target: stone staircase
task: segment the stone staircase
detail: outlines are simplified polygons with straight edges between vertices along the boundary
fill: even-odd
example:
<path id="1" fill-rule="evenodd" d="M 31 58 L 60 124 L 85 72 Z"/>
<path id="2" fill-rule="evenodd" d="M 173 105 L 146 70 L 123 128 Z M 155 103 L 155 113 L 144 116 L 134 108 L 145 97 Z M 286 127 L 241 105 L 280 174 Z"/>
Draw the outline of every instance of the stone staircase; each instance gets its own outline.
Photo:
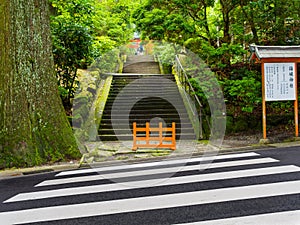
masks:
<path id="1" fill-rule="evenodd" d="M 155 60 L 153 56 L 149 55 L 141 55 L 139 56 L 128 56 L 125 63 L 123 67 L 123 73 L 146 74 L 160 74 L 160 70 L 159 65 Z"/>
<path id="2" fill-rule="evenodd" d="M 123 141 L 132 140 L 132 130 L 133 122 L 137 122 L 137 126 L 145 127 L 146 122 L 150 122 L 150 127 L 158 127 L 158 123 L 162 122 L 164 127 L 171 127 L 172 122 L 176 122 L 176 139 L 185 140 L 195 140 L 195 136 L 194 131 L 183 102 L 174 78 L 173 74 L 165 75 L 159 74 L 159 67 L 157 62 L 155 67 L 153 61 L 143 61 L 149 56 L 136 56 L 137 66 L 132 63 L 135 57 L 130 58 L 131 63 L 123 68 L 127 73 L 113 75 L 113 80 L 108 99 L 106 103 L 98 133 L 101 141 L 113 141 L 118 140 Z M 133 73 L 139 69 L 140 73 Z M 166 137 L 171 134 L 165 134 Z M 141 133 L 139 135 L 145 135 Z M 158 135 L 156 133 L 152 135 Z"/>

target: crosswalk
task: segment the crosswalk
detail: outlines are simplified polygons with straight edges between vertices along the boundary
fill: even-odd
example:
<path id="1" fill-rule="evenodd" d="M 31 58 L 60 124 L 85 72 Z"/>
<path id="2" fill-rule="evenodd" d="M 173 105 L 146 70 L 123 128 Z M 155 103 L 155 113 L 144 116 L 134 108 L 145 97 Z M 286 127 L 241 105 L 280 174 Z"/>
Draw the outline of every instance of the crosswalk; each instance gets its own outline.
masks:
<path id="1" fill-rule="evenodd" d="M 116 224 L 164 224 L 235 225 L 278 224 L 300 225 L 300 166 L 282 164 L 280 160 L 269 157 L 265 157 L 255 152 L 247 152 L 245 153 L 227 154 L 208 157 L 198 157 L 187 159 L 176 159 L 157 162 L 138 163 L 68 171 L 57 173 L 52 179 L 44 180 L 33 187 L 33 191 L 20 193 L 2 202 L 15 210 L 0 212 L 0 224 Z"/>

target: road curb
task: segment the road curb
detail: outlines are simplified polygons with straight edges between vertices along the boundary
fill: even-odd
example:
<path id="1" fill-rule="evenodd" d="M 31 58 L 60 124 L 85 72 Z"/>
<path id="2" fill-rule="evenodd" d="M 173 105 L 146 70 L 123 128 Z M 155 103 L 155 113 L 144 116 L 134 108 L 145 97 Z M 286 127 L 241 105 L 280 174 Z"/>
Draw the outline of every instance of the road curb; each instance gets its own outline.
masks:
<path id="1" fill-rule="evenodd" d="M 8 169 L 0 171 L 0 180 L 10 178 L 21 176 L 35 175 L 37 174 L 53 172 L 59 172 L 68 170 L 89 168 L 101 166 L 108 166 L 124 164 L 140 163 L 147 162 L 163 160 L 180 159 L 180 158 L 184 159 L 188 157 L 198 157 L 204 154 L 202 153 L 196 152 L 192 154 L 181 154 L 170 156 L 165 156 L 146 158 L 139 158 L 127 160 L 112 160 L 93 163 L 92 165 L 84 163 L 85 164 L 80 164 L 79 161 L 75 161 L 67 162 L 61 164 L 55 165 L 47 165 L 35 167 L 27 168 L 12 169 Z M 230 147 L 222 148 L 217 151 L 217 154 L 227 154 L 231 153 L 253 151 L 270 150 L 275 148 L 300 147 L 300 141 L 295 141 L 293 142 L 273 143 L 269 144 L 259 145 L 255 145 L 236 147 Z"/>

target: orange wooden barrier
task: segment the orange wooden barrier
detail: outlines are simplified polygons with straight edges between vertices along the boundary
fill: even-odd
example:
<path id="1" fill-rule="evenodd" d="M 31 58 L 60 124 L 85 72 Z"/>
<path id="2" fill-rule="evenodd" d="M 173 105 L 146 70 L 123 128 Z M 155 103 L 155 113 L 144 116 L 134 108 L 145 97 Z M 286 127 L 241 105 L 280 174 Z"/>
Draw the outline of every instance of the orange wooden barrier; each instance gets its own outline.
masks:
<path id="1" fill-rule="evenodd" d="M 175 150 L 176 148 L 176 134 L 175 130 L 176 126 L 175 127 L 175 122 L 172 123 L 172 127 L 170 128 L 163 128 L 161 122 L 159 123 L 159 127 L 154 128 L 150 128 L 149 122 L 146 123 L 146 127 L 137 127 L 136 122 L 134 122 L 133 125 L 133 150 L 137 150 L 139 148 L 170 148 L 171 150 Z M 163 137 L 163 132 L 172 132 L 172 137 Z M 146 136 L 144 137 L 137 137 L 137 132 L 146 132 Z M 151 138 L 150 132 L 158 132 L 158 136 L 152 137 Z M 169 143 L 164 143 L 164 142 L 168 142 Z M 140 143 L 143 142 L 145 143 Z"/>

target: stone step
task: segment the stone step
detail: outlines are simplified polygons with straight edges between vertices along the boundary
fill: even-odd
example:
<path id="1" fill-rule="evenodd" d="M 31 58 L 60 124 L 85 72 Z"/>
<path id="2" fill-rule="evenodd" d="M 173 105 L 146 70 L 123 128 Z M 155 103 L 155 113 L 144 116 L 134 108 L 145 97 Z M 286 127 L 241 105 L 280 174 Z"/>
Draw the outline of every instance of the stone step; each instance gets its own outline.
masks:
<path id="1" fill-rule="evenodd" d="M 175 116 L 179 116 L 179 113 L 181 117 L 188 116 L 188 113 L 185 111 L 184 110 L 178 111 L 176 109 L 172 109 L 172 111 L 166 109 L 166 110 L 156 110 L 149 111 L 151 110 L 139 110 L 138 108 L 138 112 L 136 109 L 132 108 L 131 110 L 130 108 L 130 116 L 133 117 L 133 116 L 140 117 L 150 117 L 148 116 L 155 117 L 162 117 Z M 115 115 L 126 117 L 128 115 L 124 114 L 123 110 L 118 110 L 115 112 Z M 105 110 L 106 114 L 101 118 L 104 118 L 104 116 L 110 116 L 110 113 L 113 111 L 111 110 Z"/>
<path id="2" fill-rule="evenodd" d="M 155 76 L 157 77 L 150 77 L 132 78 L 133 77 L 125 78 L 118 78 L 120 79 L 114 78 L 114 80 L 112 82 L 113 85 L 125 85 L 131 83 L 133 84 L 131 85 L 141 85 L 150 86 L 154 86 L 158 84 L 161 85 L 166 84 L 164 85 L 169 85 L 173 83 L 175 87 L 176 85 L 174 76 L 173 78 L 167 77 L 161 77 Z"/>
<path id="3" fill-rule="evenodd" d="M 152 103 L 156 105 L 144 104 L 140 104 L 126 103 L 119 104 L 115 103 L 116 104 L 110 103 L 112 104 L 106 104 L 104 111 L 118 110 L 122 111 L 123 110 L 129 110 L 132 112 L 137 111 L 135 110 L 142 111 L 141 113 L 147 113 L 148 110 L 158 110 L 166 112 L 171 108 L 166 106 L 165 104 L 158 104 Z M 185 108 L 184 105 L 178 104 L 174 105 L 173 104 L 172 110 L 176 109 L 177 112 L 181 112 L 186 109 Z"/>
<path id="4" fill-rule="evenodd" d="M 174 78 L 174 75 L 169 73 L 170 74 L 153 73 L 147 73 L 149 74 L 142 73 L 144 74 L 138 73 L 111 73 L 109 74 L 113 75 L 115 79 L 122 78 L 123 78 L 125 77 L 129 79 L 133 78 L 137 78 L 152 77 L 160 77 L 162 78 L 167 77 Z"/>
<path id="5" fill-rule="evenodd" d="M 159 63 L 153 58 L 155 57 L 133 57 L 129 56 L 124 63 L 124 66 L 127 66 L 128 65 L 142 63 L 140 64 L 147 65 L 149 63 Z"/>
<path id="6" fill-rule="evenodd" d="M 131 110 L 140 110 L 144 108 L 146 112 L 149 108 L 151 110 L 155 109 L 159 110 L 159 109 L 164 110 L 173 109 L 179 110 L 183 110 L 186 108 L 185 107 L 181 101 L 182 100 L 177 100 L 177 102 L 173 101 L 172 100 L 172 105 L 166 104 L 166 102 L 157 102 L 153 101 L 152 103 L 150 102 L 144 102 L 140 101 L 136 102 L 132 101 L 124 101 L 116 103 L 114 101 L 111 100 L 107 101 L 105 106 L 105 110 L 111 110 L 113 106 L 115 109 L 119 109 L 122 110 L 127 109 L 130 107 Z"/>
<path id="7" fill-rule="evenodd" d="M 120 118 L 121 119 L 116 119 L 115 118 L 114 123 L 122 125 L 130 123 L 137 122 L 139 124 L 145 124 L 153 119 L 154 118 L 146 118 L 148 119 L 139 118 L 131 119 L 131 120 L 127 118 L 122 119 Z M 180 124 L 181 123 L 190 123 L 189 118 L 183 118 L 175 117 L 173 118 L 164 118 L 164 123 L 169 124 L 171 124 L 173 122 Z M 101 123 L 107 124 L 111 123 L 111 119 L 109 119 L 105 118 L 101 120 Z"/>
<path id="8" fill-rule="evenodd" d="M 174 109 L 155 108 L 144 109 L 142 108 L 132 108 L 130 111 L 131 114 L 142 114 L 146 113 L 151 114 L 162 114 L 168 112 L 166 113 L 177 114 L 185 114 L 187 113 L 185 109 L 185 108 L 178 109 L 172 108 Z M 113 109 L 105 109 L 103 112 L 103 114 L 111 114 L 112 110 Z M 117 109 L 121 109 L 123 108 L 119 108 Z M 122 110 L 119 111 L 122 112 Z"/>
<path id="9" fill-rule="evenodd" d="M 122 81 L 126 80 L 128 81 L 139 80 L 148 79 L 146 80 L 151 80 L 155 81 L 155 79 L 166 80 L 175 80 L 175 77 L 172 75 L 162 75 L 156 74 L 158 75 L 152 75 L 146 74 L 142 76 L 138 76 L 134 74 L 132 74 L 125 76 L 121 76 L 113 74 L 114 77 L 114 81 Z"/>
<path id="10" fill-rule="evenodd" d="M 195 138 L 193 127 L 190 121 L 173 75 L 157 75 L 159 71 L 154 75 L 150 75 L 145 72 L 145 68 L 140 68 L 140 71 L 131 71 L 126 77 L 126 74 L 114 74 L 111 89 L 106 103 L 98 133 L 100 138 L 104 141 L 121 139 L 124 140 L 132 140 L 132 136 L 131 132 L 128 128 L 132 129 L 132 123 L 136 122 L 138 127 L 145 127 L 146 122 L 157 123 L 157 128 L 159 121 L 163 122 L 164 126 L 171 127 L 172 122 L 176 122 L 176 128 L 177 138 L 181 138 L 183 137 L 194 140 Z M 149 65 L 153 66 L 154 62 L 141 63 L 143 62 L 134 63 L 130 60 L 138 59 L 136 56 L 127 61 L 127 65 L 124 67 L 137 69 L 137 65 L 144 67 L 144 66 Z M 114 109 L 113 123 L 117 125 L 117 130 L 113 130 L 111 118 L 112 108 Z M 124 110 L 130 111 L 130 115 L 124 114 Z M 144 75 L 141 75 L 141 70 L 144 70 Z M 118 135 L 118 137 L 115 136 L 115 131 Z M 126 86 L 126 91 L 122 92 Z M 143 59 L 147 61 L 147 57 Z M 131 110 L 127 108 L 131 106 Z M 119 101 L 116 102 L 116 97 Z"/>
<path id="11" fill-rule="evenodd" d="M 159 92 L 157 93 L 164 92 L 177 92 L 178 94 L 178 88 L 173 86 L 167 85 L 157 86 L 159 85 L 152 86 L 148 85 L 150 86 L 143 85 L 145 86 L 137 85 L 131 85 L 117 86 L 113 85 L 112 87 L 111 85 L 111 93 L 119 93 L 120 91 L 129 92 L 150 92 Z"/>
<path id="12" fill-rule="evenodd" d="M 132 73 L 125 73 L 127 74 L 121 73 L 109 73 L 114 76 L 115 79 L 124 77 L 129 78 L 129 79 L 133 77 L 137 78 L 148 77 L 162 77 L 160 78 L 167 77 L 174 77 L 174 75 L 172 74 L 160 74 L 162 73 L 152 74 L 154 73 L 148 74 Z"/>
<path id="13" fill-rule="evenodd" d="M 178 88 L 175 82 L 174 83 L 170 82 L 162 83 L 164 82 L 159 82 L 154 84 L 148 83 L 140 83 L 142 82 L 137 83 L 131 82 L 133 83 L 123 84 L 113 84 L 112 83 L 111 88 L 122 88 L 122 90 L 125 86 L 127 90 L 128 89 L 132 90 L 139 89 L 145 89 L 143 88 L 152 89 L 162 90 L 165 89 L 171 89 L 178 90 Z"/>
<path id="14" fill-rule="evenodd" d="M 152 55 L 128 55 L 126 61 L 129 62 L 154 62 L 155 60 L 154 56 Z"/>
<path id="15" fill-rule="evenodd" d="M 165 95 L 167 96 L 170 95 L 174 95 L 174 93 L 177 97 L 178 91 L 171 90 L 169 91 L 160 90 L 162 91 L 156 90 L 149 90 L 145 89 L 144 91 L 142 90 L 132 91 L 122 90 L 122 93 L 120 95 L 124 95 L 135 97 L 136 95 L 143 96 L 149 95 L 155 97 L 154 93 L 155 95 L 156 93 L 157 97 Z M 119 95 L 120 92 L 119 90 L 113 90 L 110 94 L 109 96 L 115 96 Z"/>
<path id="16" fill-rule="evenodd" d="M 153 87 L 147 86 L 125 86 L 125 89 L 123 85 L 123 87 L 112 86 L 111 89 L 110 95 L 114 94 L 115 95 L 120 93 L 121 92 L 125 94 L 133 94 L 138 93 L 136 94 L 143 93 L 154 93 L 158 94 L 163 93 L 167 93 L 165 94 L 172 93 L 172 94 L 177 93 L 178 95 L 178 89 L 177 89 L 174 87 L 165 87 L 167 88 L 162 87 L 152 86 Z"/>
<path id="17" fill-rule="evenodd" d="M 122 94 L 111 96 L 108 97 L 107 101 L 113 103 L 117 98 L 118 100 L 118 102 L 129 103 L 135 101 L 139 101 L 140 104 L 150 104 L 148 103 L 162 104 L 166 106 L 172 105 L 171 104 L 170 102 L 172 101 L 172 104 L 180 103 L 178 104 L 183 104 L 183 100 L 177 95 L 173 94 L 168 94 L 152 95 L 145 93 L 145 95 L 139 96 L 140 95 L 133 96 Z"/>
<path id="18" fill-rule="evenodd" d="M 152 80 L 148 80 L 138 79 L 138 81 L 134 80 L 129 80 L 123 81 L 121 80 L 112 82 L 112 86 L 125 86 L 129 84 L 131 85 L 129 86 L 134 86 L 141 87 L 139 86 L 151 87 L 155 86 L 158 87 L 162 86 L 163 87 L 170 87 L 170 85 L 170 84 L 174 84 L 171 87 L 175 87 L 176 85 L 175 81 L 169 79 L 165 79 L 161 80 L 161 79 L 156 81 Z"/>
<path id="19" fill-rule="evenodd" d="M 99 135 L 112 134 L 116 134 L 114 133 L 121 134 L 125 134 L 132 135 L 132 127 L 130 131 L 130 129 L 118 129 L 120 128 L 112 129 L 103 129 L 103 128 L 99 131 Z M 175 130 L 177 134 L 193 133 L 194 130 L 191 128 L 176 128 Z M 138 134 L 146 134 L 146 132 L 138 132 Z M 156 134 L 159 132 L 150 132 Z M 165 133 L 170 133 L 168 132 L 162 132 Z M 142 126 L 140 127 L 146 127 L 144 126 L 146 125 Z M 159 126 L 154 126 L 157 127 Z"/>
<path id="20" fill-rule="evenodd" d="M 156 74 L 160 73 L 160 68 L 158 62 L 151 61 L 145 62 L 147 61 L 141 62 L 128 62 L 128 61 L 124 64 L 123 69 L 123 71 L 122 72 L 126 74 L 127 73 L 132 73 L 149 74 Z"/>
<path id="21" fill-rule="evenodd" d="M 112 93 L 111 91 L 110 95 L 118 95 L 122 90 L 122 94 L 125 95 L 131 95 L 144 94 L 146 93 L 151 94 L 155 93 L 160 94 L 178 94 L 178 89 L 166 89 L 168 90 L 163 89 L 159 89 L 155 88 L 152 89 L 144 88 L 141 87 L 137 89 L 133 89 L 127 90 L 129 89 L 112 89 Z"/>
<path id="22" fill-rule="evenodd" d="M 182 103 L 182 99 L 178 99 L 177 95 L 173 94 L 167 94 L 153 95 L 145 93 L 143 96 L 137 95 L 134 96 L 125 94 L 120 94 L 112 96 L 109 96 L 107 100 L 109 102 L 114 102 L 117 98 L 120 103 L 120 101 L 125 102 L 132 102 L 133 100 L 137 100 L 142 102 L 144 103 L 151 102 L 162 103 L 167 104 L 167 100 L 169 102 L 179 103 L 178 102 Z M 153 99 L 153 101 L 149 100 L 146 100 L 147 98 L 156 97 L 156 96 L 161 98 L 163 100 L 157 100 Z"/>
<path id="23" fill-rule="evenodd" d="M 128 54 L 127 59 L 137 60 L 142 59 L 150 59 L 155 60 L 154 55 L 146 54 L 142 55 L 129 55 Z"/>
<path id="24" fill-rule="evenodd" d="M 134 114 L 130 113 L 129 117 L 132 118 L 140 119 L 157 118 L 177 118 L 179 117 L 184 118 L 188 118 L 188 114 L 187 113 L 183 113 L 180 115 L 179 115 L 176 113 L 172 113 L 164 112 L 166 113 L 162 113 L 140 114 Z M 124 119 L 128 118 L 128 115 L 120 114 L 123 112 L 118 112 L 118 114 L 115 113 L 114 115 L 114 119 Z M 102 119 L 109 119 L 111 118 L 111 114 L 104 114 L 102 117 Z"/>
<path id="25" fill-rule="evenodd" d="M 169 81 L 167 80 L 175 81 L 175 78 L 172 74 L 171 76 L 167 75 L 162 76 L 156 75 L 151 75 L 137 76 L 133 74 L 132 74 L 128 76 L 122 76 L 114 75 L 114 78 L 113 82 L 117 82 L 122 81 L 131 82 L 135 80 L 141 80 L 146 79 L 150 81 L 155 81 L 155 79 L 159 79 L 163 81 Z"/>
<path id="26" fill-rule="evenodd" d="M 184 118 L 180 119 L 182 120 L 178 119 L 175 121 L 169 121 L 159 120 L 159 121 L 155 119 L 151 120 L 147 119 L 143 120 L 135 120 L 131 119 L 123 120 L 119 123 L 120 120 L 113 121 L 113 124 L 111 120 L 103 120 L 100 127 L 102 129 L 113 129 L 113 125 L 116 130 L 117 129 L 131 129 L 134 127 L 133 126 L 134 121 L 137 125 L 137 127 L 145 127 L 146 125 L 146 123 L 150 123 L 150 126 L 154 127 L 158 127 L 159 126 L 159 122 L 162 122 L 163 126 L 163 127 L 167 127 L 171 128 L 172 126 L 172 122 L 175 122 L 176 126 L 176 129 L 181 129 L 188 130 L 193 129 L 192 125 L 187 118 L 183 119 Z"/>
<path id="27" fill-rule="evenodd" d="M 118 137 L 117 138 L 115 134 L 111 134 L 113 135 L 99 135 L 98 138 L 102 141 L 119 141 L 117 140 L 124 141 L 128 141 L 133 140 L 133 136 L 131 135 L 118 135 Z M 195 140 L 196 137 L 195 134 L 191 133 L 189 134 L 176 134 L 176 140 Z M 169 137 L 171 136 L 166 136 Z"/>
<path id="28" fill-rule="evenodd" d="M 127 74 L 121 73 L 109 73 L 109 74 L 114 76 L 115 79 L 124 77 L 129 79 L 134 77 L 135 78 L 152 77 L 174 77 L 174 75 L 172 74 L 163 74 L 159 73 L 155 74 L 148 74 L 132 73 L 125 73 Z"/>
<path id="29" fill-rule="evenodd" d="M 128 123 L 124 124 L 118 124 L 118 129 L 128 129 L 128 127 L 131 129 L 133 128 L 133 123 L 131 122 L 130 121 L 129 126 Z M 175 125 L 177 126 L 181 125 L 180 126 L 181 129 L 193 129 L 192 125 L 189 121 L 189 123 L 180 123 L 179 125 Z M 113 129 L 112 124 L 110 123 L 101 123 L 100 129 Z M 146 122 L 137 122 L 137 127 L 145 127 Z M 164 122 L 164 127 L 172 127 L 172 124 L 170 123 L 165 124 Z"/>

